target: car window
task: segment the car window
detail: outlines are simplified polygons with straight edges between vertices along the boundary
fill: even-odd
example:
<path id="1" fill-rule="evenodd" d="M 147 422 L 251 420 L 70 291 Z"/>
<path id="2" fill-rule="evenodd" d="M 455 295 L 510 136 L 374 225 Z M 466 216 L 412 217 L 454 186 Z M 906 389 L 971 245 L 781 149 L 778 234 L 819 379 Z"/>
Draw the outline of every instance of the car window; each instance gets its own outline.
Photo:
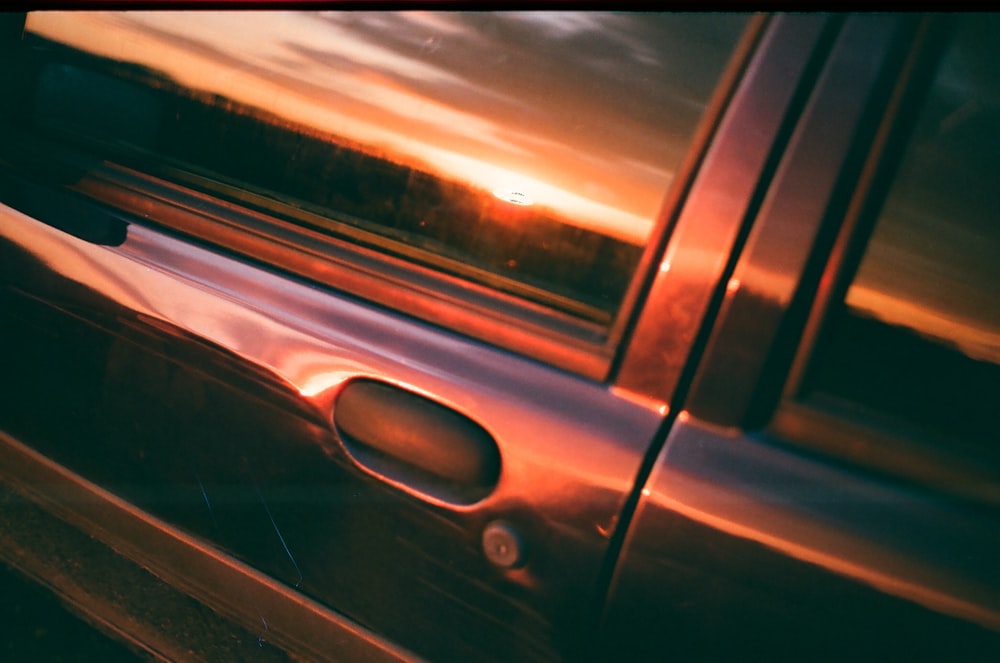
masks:
<path id="1" fill-rule="evenodd" d="M 208 12 L 42 13 L 28 15 L 24 39 L 30 103 L 21 123 L 37 135 L 88 149 L 118 163 L 201 190 L 323 234 L 470 280 L 602 325 L 611 322 L 622 303 L 669 188 L 747 19 L 738 15 L 533 12 L 523 13 Z"/>
<path id="2" fill-rule="evenodd" d="M 936 71 L 897 174 L 877 218 L 873 232 L 843 300 L 836 305 L 821 336 L 806 386 L 812 400 L 850 405 L 852 411 L 917 437 L 932 439 L 972 461 L 998 465 L 996 396 L 1000 391 L 1000 216 L 1000 168 L 996 156 L 1000 151 L 1000 45 L 997 41 L 997 17 L 963 17 Z"/>

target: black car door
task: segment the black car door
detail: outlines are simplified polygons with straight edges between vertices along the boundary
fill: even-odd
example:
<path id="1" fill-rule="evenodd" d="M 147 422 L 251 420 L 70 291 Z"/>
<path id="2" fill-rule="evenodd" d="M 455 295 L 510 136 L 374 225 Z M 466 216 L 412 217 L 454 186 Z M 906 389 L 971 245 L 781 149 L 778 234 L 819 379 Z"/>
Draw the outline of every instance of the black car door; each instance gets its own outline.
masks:
<path id="1" fill-rule="evenodd" d="M 609 593 L 604 654 L 656 657 L 667 650 L 685 659 L 831 660 L 993 660 L 1000 651 L 998 488 L 996 395 L 1000 389 L 997 282 L 997 121 L 996 18 L 981 16 L 861 16 L 846 20 L 772 180 L 719 302 L 719 311 L 684 403 L 641 494 Z"/>
<path id="2" fill-rule="evenodd" d="M 676 418 L 747 228 L 845 20 L 826 16 L 522 14 L 42 14 L 5 20 L 2 179 L 0 327 L 6 390 L 0 414 L 2 477 L 23 529 L 4 546 L 4 560 L 47 582 L 95 620 L 166 658 L 247 659 L 247 649 L 311 659 L 545 660 L 588 656 L 627 527 L 667 431 Z M 879 40 L 903 39 L 905 20 L 887 19 L 872 28 L 869 65 L 883 67 Z M 151 588 L 182 593 L 160 612 L 137 597 Z M 232 624 L 194 630 L 201 616 Z"/>
<path id="3" fill-rule="evenodd" d="M 52 586 L 96 622 L 167 658 L 245 659 L 265 647 L 308 659 L 423 657 L 440 660 L 531 660 L 578 656 L 588 642 L 636 479 L 668 410 L 666 401 L 616 387 L 608 380 L 679 203 L 696 175 L 738 148 L 745 162 L 734 194 L 748 197 L 828 22 L 817 17 L 774 24 L 741 16 L 549 14 L 45 13 L 4 17 L 3 206 L 0 230 L 4 402 L 0 412 L 4 480 L 13 505 L 4 560 Z M 736 136 L 747 118 L 749 79 L 765 78 L 768 113 L 750 145 Z M 196 629 L 182 599 L 142 602 L 176 589 L 233 626 Z M 784 42 L 803 62 L 771 71 Z M 677 337 L 689 339 L 700 318 L 697 300 Z"/>

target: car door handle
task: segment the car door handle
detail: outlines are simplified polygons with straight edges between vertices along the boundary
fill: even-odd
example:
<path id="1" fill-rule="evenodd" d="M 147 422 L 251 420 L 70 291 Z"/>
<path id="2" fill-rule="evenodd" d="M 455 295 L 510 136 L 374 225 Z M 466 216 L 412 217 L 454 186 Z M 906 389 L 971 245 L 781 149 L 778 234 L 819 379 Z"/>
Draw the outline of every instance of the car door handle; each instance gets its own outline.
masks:
<path id="1" fill-rule="evenodd" d="M 346 384 L 335 400 L 333 417 L 336 430 L 349 455 L 363 468 L 409 490 L 450 502 L 467 503 L 481 499 L 497 484 L 501 464 L 498 446 L 490 434 L 468 417 L 425 397 L 393 385 L 369 379 L 355 379 Z"/>

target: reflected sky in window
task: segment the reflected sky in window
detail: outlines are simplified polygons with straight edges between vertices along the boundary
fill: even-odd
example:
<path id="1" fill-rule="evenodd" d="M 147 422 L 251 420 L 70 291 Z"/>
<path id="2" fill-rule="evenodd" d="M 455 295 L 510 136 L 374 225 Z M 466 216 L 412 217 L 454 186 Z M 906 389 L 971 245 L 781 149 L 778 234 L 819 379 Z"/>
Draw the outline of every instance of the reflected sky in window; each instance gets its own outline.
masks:
<path id="1" fill-rule="evenodd" d="M 998 156 L 1000 142 L 1000 43 L 996 39 L 1000 16 L 964 17 L 937 71 L 911 141 L 846 300 L 849 305 L 891 324 L 908 327 L 922 334 L 957 346 L 962 352 L 976 359 L 1000 363 L 1000 197 Z"/>
<path id="2" fill-rule="evenodd" d="M 103 56 L 146 65 L 187 86 L 220 94 L 377 150 L 395 160 L 416 165 L 488 190 L 511 190 L 558 211 L 574 223 L 639 244 L 645 239 L 746 18 L 733 15 L 612 14 L 545 12 L 505 13 L 406 12 L 400 13 L 189 12 L 47 13 L 29 15 L 28 30 Z"/>

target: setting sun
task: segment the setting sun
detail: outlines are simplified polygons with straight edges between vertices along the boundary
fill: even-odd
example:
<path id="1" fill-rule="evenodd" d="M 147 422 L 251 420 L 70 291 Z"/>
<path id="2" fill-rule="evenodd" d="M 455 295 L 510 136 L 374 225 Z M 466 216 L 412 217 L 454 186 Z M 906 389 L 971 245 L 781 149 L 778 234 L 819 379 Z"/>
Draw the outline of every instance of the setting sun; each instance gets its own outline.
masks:
<path id="1" fill-rule="evenodd" d="M 493 190 L 493 195 L 499 199 L 509 203 L 521 206 L 530 206 L 534 204 L 534 200 L 526 193 L 522 190 L 501 187 Z"/>
<path id="2" fill-rule="evenodd" d="M 305 13 L 241 13 L 236 31 L 231 14 L 170 12 L 103 13 L 53 12 L 29 16 L 28 29 L 47 38 L 105 57 L 150 68 L 185 89 L 213 94 L 280 116 L 283 120 L 329 134 L 328 140 L 347 142 L 403 163 L 491 192 L 496 199 L 522 208 L 544 208 L 564 222 L 639 246 L 648 237 L 673 170 L 658 161 L 665 150 L 644 148 L 655 141 L 637 140 L 625 129 L 635 124 L 615 119 L 616 105 L 594 117 L 566 116 L 564 100 L 577 98 L 582 91 L 549 77 L 541 95 L 527 89 L 497 86 L 495 72 L 483 80 L 465 65 L 477 54 L 462 44 L 489 44 L 475 23 L 456 17 L 449 23 L 450 60 L 443 53 L 403 54 L 393 47 L 393 38 L 375 39 L 343 16 Z M 393 18 L 402 28 L 422 34 L 428 28 L 411 14 Z M 543 76 L 547 59 L 543 52 L 519 55 L 537 59 Z M 612 127 L 623 128 L 624 134 L 594 143 Z M 293 45 L 284 40 L 285 33 L 298 35 Z M 632 148 L 606 150 L 611 143 Z"/>

